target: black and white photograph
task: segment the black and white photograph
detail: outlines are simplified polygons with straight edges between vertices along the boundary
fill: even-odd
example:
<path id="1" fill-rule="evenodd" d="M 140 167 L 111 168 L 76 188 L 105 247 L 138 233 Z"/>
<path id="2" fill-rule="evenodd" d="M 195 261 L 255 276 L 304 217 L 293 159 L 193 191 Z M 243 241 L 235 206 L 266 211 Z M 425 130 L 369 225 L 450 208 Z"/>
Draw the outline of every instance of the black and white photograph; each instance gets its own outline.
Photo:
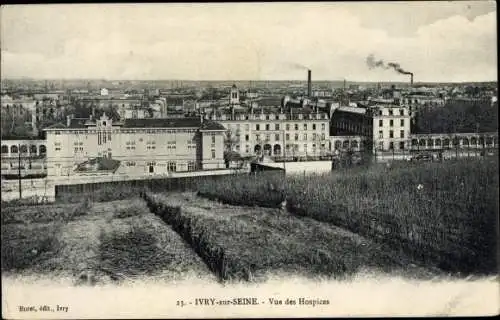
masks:
<path id="1" fill-rule="evenodd" d="M 1 240 L 2 315 L 6 319 L 66 319 L 328 317 L 483 316 L 500 314 L 499 251 L 499 202 L 497 10 L 495 1 L 289 2 L 11 4 L 0 7 L 1 89 Z"/>

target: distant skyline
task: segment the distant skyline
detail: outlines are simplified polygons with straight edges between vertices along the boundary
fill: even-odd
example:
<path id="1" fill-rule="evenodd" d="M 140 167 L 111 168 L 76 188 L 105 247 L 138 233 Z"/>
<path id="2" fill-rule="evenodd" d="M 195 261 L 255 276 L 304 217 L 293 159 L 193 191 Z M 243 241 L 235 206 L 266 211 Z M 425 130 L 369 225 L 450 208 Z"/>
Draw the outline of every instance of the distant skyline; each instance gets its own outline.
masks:
<path id="1" fill-rule="evenodd" d="M 365 60 L 370 54 L 387 62 L 399 63 L 403 69 L 414 72 L 414 82 L 450 82 L 497 81 L 496 3 L 492 1 L 457 1 L 414 2 L 288 3 L 148 4 L 90 4 L 2 6 L 0 12 L 1 30 L 1 78 L 144 80 L 236 80 L 305 80 L 307 67 L 311 69 L 313 80 L 320 81 L 343 80 L 363 82 L 408 81 L 408 76 L 381 68 L 369 69 Z"/>

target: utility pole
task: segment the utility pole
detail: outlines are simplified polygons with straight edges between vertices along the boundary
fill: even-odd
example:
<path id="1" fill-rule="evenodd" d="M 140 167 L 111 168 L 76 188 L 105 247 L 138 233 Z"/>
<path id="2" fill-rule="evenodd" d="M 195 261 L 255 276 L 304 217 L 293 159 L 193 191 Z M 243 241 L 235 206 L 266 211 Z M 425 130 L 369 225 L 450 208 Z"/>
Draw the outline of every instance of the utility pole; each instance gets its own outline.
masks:
<path id="1" fill-rule="evenodd" d="M 20 201 L 22 198 L 22 192 L 21 175 L 21 153 L 20 144 L 18 144 L 18 179 L 19 197 Z"/>

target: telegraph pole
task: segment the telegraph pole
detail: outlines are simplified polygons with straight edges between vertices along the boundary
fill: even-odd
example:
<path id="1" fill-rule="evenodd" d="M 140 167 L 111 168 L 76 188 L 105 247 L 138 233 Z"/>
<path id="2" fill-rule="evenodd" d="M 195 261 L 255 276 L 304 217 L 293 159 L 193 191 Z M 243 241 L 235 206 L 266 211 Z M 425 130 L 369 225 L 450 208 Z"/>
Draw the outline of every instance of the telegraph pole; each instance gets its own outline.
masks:
<path id="1" fill-rule="evenodd" d="M 18 144 L 18 179 L 19 197 L 20 201 L 22 198 L 22 192 L 21 175 L 21 153 L 20 144 Z"/>

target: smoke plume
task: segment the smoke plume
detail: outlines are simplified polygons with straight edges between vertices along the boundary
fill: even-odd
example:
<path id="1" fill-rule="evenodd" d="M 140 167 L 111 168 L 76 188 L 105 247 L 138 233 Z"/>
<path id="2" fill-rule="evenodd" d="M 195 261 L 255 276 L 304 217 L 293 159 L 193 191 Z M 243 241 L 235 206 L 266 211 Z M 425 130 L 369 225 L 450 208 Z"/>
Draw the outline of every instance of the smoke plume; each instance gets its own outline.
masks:
<path id="1" fill-rule="evenodd" d="M 392 69 L 401 74 L 410 75 L 414 74 L 413 73 L 405 70 L 401 67 L 399 63 L 389 62 L 387 64 L 382 60 L 376 60 L 372 53 L 367 57 L 366 61 L 369 68 L 369 69 L 380 68 L 388 69 Z"/>
<path id="2" fill-rule="evenodd" d="M 289 68 L 296 69 L 304 70 L 308 70 L 311 68 L 308 68 L 308 67 L 298 63 L 294 62 L 287 62 L 286 64 Z"/>

